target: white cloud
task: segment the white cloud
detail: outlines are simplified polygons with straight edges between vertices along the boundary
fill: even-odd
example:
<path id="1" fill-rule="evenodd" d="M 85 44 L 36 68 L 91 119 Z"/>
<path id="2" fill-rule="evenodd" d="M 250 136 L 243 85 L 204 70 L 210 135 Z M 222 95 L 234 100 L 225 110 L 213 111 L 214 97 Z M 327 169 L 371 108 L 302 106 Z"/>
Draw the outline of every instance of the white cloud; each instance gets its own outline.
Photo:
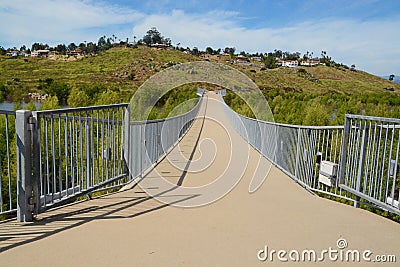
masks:
<path id="1" fill-rule="evenodd" d="M 41 3 L 21 0 L 0 0 L 0 21 L 2 25 L 0 29 L 0 35 L 6 40 L 12 40 L 12 43 L 16 44 L 36 41 L 54 43 L 78 41 L 82 41 L 88 39 L 95 39 L 104 34 L 104 29 L 113 25 L 119 25 L 130 24 L 143 16 L 142 14 L 132 9 L 101 3 L 94 3 L 93 1 L 71 0 L 66 1 L 62 0 L 40 0 Z"/>

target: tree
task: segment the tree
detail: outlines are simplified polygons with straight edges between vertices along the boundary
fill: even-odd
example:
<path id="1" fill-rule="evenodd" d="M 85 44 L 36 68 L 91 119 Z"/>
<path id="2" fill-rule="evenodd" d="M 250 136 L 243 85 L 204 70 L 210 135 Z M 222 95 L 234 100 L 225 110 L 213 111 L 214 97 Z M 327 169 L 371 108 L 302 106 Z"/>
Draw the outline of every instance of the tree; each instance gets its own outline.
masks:
<path id="1" fill-rule="evenodd" d="M 71 89 L 70 88 L 67 83 L 61 82 L 56 82 L 52 79 L 51 78 L 47 78 L 44 82 L 46 83 L 39 86 L 39 90 L 43 90 L 48 94 L 52 96 L 57 96 L 57 100 L 62 104 L 66 104 L 67 103 L 67 99 Z"/>
<path id="2" fill-rule="evenodd" d="M 308 50 L 306 53 L 306 54 L 303 55 L 303 59 L 306 60 L 310 59 L 310 54 Z"/>
<path id="3" fill-rule="evenodd" d="M 159 44 L 164 43 L 164 38 L 161 34 L 157 29 L 158 28 L 153 27 L 149 30 L 148 30 L 146 34 L 143 38 L 143 42 L 147 45 L 149 46 L 153 44 Z"/>
<path id="4" fill-rule="evenodd" d="M 172 46 L 171 45 L 172 42 L 170 38 L 165 38 L 163 42 L 164 43 L 168 46 Z"/>
<path id="5" fill-rule="evenodd" d="M 68 47 L 69 50 L 76 50 L 77 48 L 76 44 L 72 42 L 72 43 L 69 44 Z"/>
<path id="6" fill-rule="evenodd" d="M 44 50 L 49 48 L 49 45 L 47 44 L 39 43 L 35 43 L 32 45 L 32 49 L 30 50 L 35 51 L 40 50 Z"/>
<path id="7" fill-rule="evenodd" d="M 272 69 L 277 67 L 276 60 L 275 56 L 269 55 L 264 58 L 264 60 L 265 68 Z"/>
<path id="8" fill-rule="evenodd" d="M 327 126 L 329 123 L 329 118 L 330 120 L 329 114 L 325 107 L 319 103 L 315 102 L 308 106 L 305 112 L 305 116 L 303 121 L 303 125 L 316 126 Z"/>
<path id="9" fill-rule="evenodd" d="M 79 49 L 85 52 L 87 52 L 87 49 L 85 48 L 87 48 L 85 43 L 80 43 L 78 47 Z"/>
<path id="10" fill-rule="evenodd" d="M 118 93 L 114 91 L 110 90 L 107 90 L 98 95 L 98 96 L 97 100 L 95 104 L 98 105 L 104 105 L 120 103 L 121 101 L 121 99 Z"/>
<path id="11" fill-rule="evenodd" d="M 90 42 L 88 43 L 87 44 L 87 53 L 93 53 L 93 54 L 97 53 L 98 49 L 97 45 L 94 43 Z"/>
<path id="12" fill-rule="evenodd" d="M 58 44 L 55 48 L 55 50 L 61 54 L 65 54 L 67 49 L 66 50 L 66 46 L 63 44 Z"/>
<path id="13" fill-rule="evenodd" d="M 5 85 L 0 82 L 0 102 L 3 102 L 8 93 L 8 91 Z"/>
<path id="14" fill-rule="evenodd" d="M 107 90 L 107 88 L 104 84 L 98 83 L 90 83 L 92 84 L 88 84 L 82 87 L 81 90 L 85 92 L 85 93 L 89 98 L 90 99 L 95 99 L 97 94 L 101 93 Z"/>
<path id="15" fill-rule="evenodd" d="M 98 42 L 97 46 L 98 44 L 98 48 L 99 46 L 100 48 L 106 45 L 107 43 L 106 42 L 106 38 L 105 40 L 106 36 L 103 36 L 99 38 Z"/>
<path id="16" fill-rule="evenodd" d="M 36 111 L 36 107 L 34 103 L 33 102 L 29 102 L 24 108 L 25 110 Z"/>
<path id="17" fill-rule="evenodd" d="M 224 52 L 224 53 L 232 55 L 234 54 L 236 50 L 235 47 L 225 47 Z"/>
<path id="18" fill-rule="evenodd" d="M 331 62 L 331 57 L 327 56 L 327 52 L 325 51 L 321 51 L 321 54 L 322 58 L 320 60 L 321 63 L 325 63 L 327 65 L 325 66 L 329 66 L 332 64 L 330 63 L 334 63 L 335 62 Z"/>
<path id="19" fill-rule="evenodd" d="M 211 55 L 215 53 L 214 52 L 213 48 L 209 47 L 206 48 L 206 53 Z"/>
<path id="20" fill-rule="evenodd" d="M 59 103 L 57 96 L 49 96 L 43 103 L 43 104 L 40 108 L 40 110 L 51 110 L 58 109 L 60 108 Z"/>
<path id="21" fill-rule="evenodd" d="M 88 95 L 83 91 L 76 88 L 73 88 L 68 98 L 67 102 L 69 107 L 84 107 L 89 105 L 90 103 L 90 101 Z"/>
<path id="22" fill-rule="evenodd" d="M 275 52 L 271 54 L 276 58 L 282 58 L 283 54 L 281 50 L 274 49 L 276 50 L 273 51 Z"/>
<path id="23" fill-rule="evenodd" d="M 200 55 L 200 52 L 198 48 L 197 47 L 193 47 L 193 49 L 191 51 L 192 54 L 197 56 Z"/>
<path id="24" fill-rule="evenodd" d="M 287 60 L 298 60 L 300 58 L 300 54 L 299 52 L 291 53 L 287 51 L 283 53 L 283 58 Z"/>

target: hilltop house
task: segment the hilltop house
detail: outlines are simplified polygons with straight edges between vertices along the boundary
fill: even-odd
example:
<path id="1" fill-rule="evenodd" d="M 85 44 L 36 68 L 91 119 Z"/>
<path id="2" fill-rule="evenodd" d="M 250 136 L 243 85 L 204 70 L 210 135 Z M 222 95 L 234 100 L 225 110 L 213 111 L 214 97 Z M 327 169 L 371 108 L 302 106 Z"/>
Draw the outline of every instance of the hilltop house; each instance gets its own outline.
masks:
<path id="1" fill-rule="evenodd" d="M 36 51 L 32 51 L 31 54 L 32 57 L 45 57 L 49 56 L 50 50 L 34 50 Z"/>
<path id="2" fill-rule="evenodd" d="M 232 63 L 236 65 L 250 66 L 252 64 L 249 61 L 246 56 L 240 54 L 235 58 L 237 59 L 232 62 Z"/>
<path id="3" fill-rule="evenodd" d="M 18 51 L 11 51 L 5 54 L 8 56 L 13 57 L 18 57 Z"/>
<path id="4" fill-rule="evenodd" d="M 83 55 L 83 51 L 80 49 L 77 49 L 73 50 L 69 50 L 65 53 L 69 56 L 79 56 Z"/>
<path id="5" fill-rule="evenodd" d="M 257 56 L 253 56 L 252 58 L 251 56 L 251 60 L 255 61 L 262 62 L 262 57 Z"/>
<path id="6" fill-rule="evenodd" d="M 279 66 L 293 68 L 297 68 L 298 66 L 298 61 L 296 60 L 286 60 L 278 59 L 277 61 L 277 65 Z"/>
<path id="7" fill-rule="evenodd" d="M 28 55 L 24 52 L 26 51 L 21 51 L 15 50 L 13 51 L 7 52 L 6 55 L 12 57 L 16 58 L 17 57 L 25 57 Z"/>
<path id="8" fill-rule="evenodd" d="M 160 43 L 156 43 L 154 44 L 150 44 L 150 47 L 153 48 L 165 49 L 169 47 L 169 45 L 163 43 L 159 44 Z"/>
<path id="9" fill-rule="evenodd" d="M 310 66 L 325 65 L 325 63 L 321 63 L 319 58 L 314 58 L 305 60 L 303 59 L 300 63 L 301 66 Z"/>

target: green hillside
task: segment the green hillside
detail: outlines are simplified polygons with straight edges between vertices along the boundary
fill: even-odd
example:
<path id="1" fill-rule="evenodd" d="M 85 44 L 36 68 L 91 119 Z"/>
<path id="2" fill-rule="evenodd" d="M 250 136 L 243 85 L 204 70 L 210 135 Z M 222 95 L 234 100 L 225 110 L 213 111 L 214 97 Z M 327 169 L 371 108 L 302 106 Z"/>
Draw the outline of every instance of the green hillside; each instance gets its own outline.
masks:
<path id="1" fill-rule="evenodd" d="M 255 66 L 240 66 L 231 64 L 231 56 L 225 55 L 215 56 L 207 55 L 195 56 L 175 50 L 152 49 L 145 46 L 134 48 L 118 47 L 105 51 L 98 55 L 79 57 L 53 56 L 48 58 L 20 58 L 14 59 L 4 56 L 0 56 L 0 100 L 20 101 L 27 100 L 27 93 L 40 92 L 57 95 L 59 104 L 72 106 L 128 102 L 135 91 L 148 77 L 174 64 L 200 60 L 209 60 L 231 65 L 249 76 L 262 90 L 274 112 L 276 121 L 299 124 L 341 124 L 345 113 L 359 113 L 382 116 L 400 117 L 400 85 L 391 82 L 358 70 L 353 70 L 343 67 L 328 67 L 324 66 L 312 67 L 266 69 Z M 152 117 L 165 116 L 166 112 L 162 110 L 162 105 L 167 102 L 171 107 L 194 95 L 195 85 L 183 87 L 165 97 L 158 108 L 153 113 Z M 233 108 L 246 115 L 251 115 L 250 111 L 235 95 L 229 94 L 226 100 Z"/>

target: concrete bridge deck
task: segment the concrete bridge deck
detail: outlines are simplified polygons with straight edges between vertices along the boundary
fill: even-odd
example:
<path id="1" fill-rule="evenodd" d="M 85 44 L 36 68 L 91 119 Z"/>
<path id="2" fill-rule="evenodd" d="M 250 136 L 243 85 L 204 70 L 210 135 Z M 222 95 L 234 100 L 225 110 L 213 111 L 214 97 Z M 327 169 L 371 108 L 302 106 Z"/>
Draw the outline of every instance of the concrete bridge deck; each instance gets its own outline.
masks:
<path id="1" fill-rule="evenodd" d="M 268 250 L 299 250 L 311 249 L 319 252 L 328 248 L 338 249 L 336 242 L 340 238 L 344 238 L 348 245 L 346 249 L 371 250 L 374 254 L 396 255 L 398 263 L 388 263 L 389 266 L 398 266 L 400 259 L 400 225 L 370 212 L 318 197 L 306 191 L 273 166 L 264 184 L 255 193 L 249 194 L 248 189 L 260 157 L 259 153 L 250 147 L 233 129 L 229 124 L 217 96 L 210 92 L 203 106 L 203 113 L 207 103 L 206 118 L 197 120 L 178 146 L 137 185 L 133 185 L 128 190 L 60 208 L 39 215 L 35 222 L 22 225 L 13 221 L 0 223 L 0 266 L 251 266 L 266 264 L 273 266 L 291 264 L 279 262 L 275 253 L 273 262 L 260 262 L 257 257 L 258 251 L 268 246 Z M 196 205 L 203 195 L 205 187 L 199 187 L 192 195 L 188 195 L 178 187 L 164 188 L 153 186 L 161 174 L 172 183 L 190 187 L 209 184 L 223 173 L 241 175 L 243 170 L 243 176 L 234 189 L 217 201 L 195 208 L 175 207 L 159 201 L 147 194 L 156 195 L 162 201 L 187 206 Z M 186 166 L 186 172 L 172 165 L 186 164 L 181 155 L 193 159 L 198 166 L 211 164 L 202 171 L 190 172 L 191 166 Z M 332 263 L 327 256 L 321 264 L 336 266 L 349 266 L 355 264 L 338 261 Z M 244 151 L 248 151 L 248 164 L 243 161 Z M 262 165 L 268 166 L 267 160 L 262 158 Z M 307 260 L 299 265 L 311 266 Z M 233 170 L 225 170 L 230 163 Z M 367 265 L 361 259 L 360 266 Z M 384 264 L 370 263 L 371 266 Z M 213 143 L 201 140 L 213 140 Z"/>

